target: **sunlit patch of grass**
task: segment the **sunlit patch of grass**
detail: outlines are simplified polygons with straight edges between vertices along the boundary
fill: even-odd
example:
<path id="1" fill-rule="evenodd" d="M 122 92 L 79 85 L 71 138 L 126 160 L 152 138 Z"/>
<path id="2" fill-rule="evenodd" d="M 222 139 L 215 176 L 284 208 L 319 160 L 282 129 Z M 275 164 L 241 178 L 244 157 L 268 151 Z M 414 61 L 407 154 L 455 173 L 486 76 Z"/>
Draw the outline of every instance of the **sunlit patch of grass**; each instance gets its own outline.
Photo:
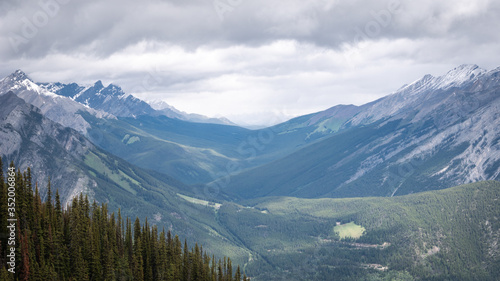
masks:
<path id="1" fill-rule="evenodd" d="M 357 239 L 361 237 L 364 233 L 365 232 L 365 228 L 359 225 L 357 225 L 353 222 L 349 223 L 335 226 L 334 228 L 334 232 L 338 234 L 340 238 L 340 239 L 351 238 Z"/>

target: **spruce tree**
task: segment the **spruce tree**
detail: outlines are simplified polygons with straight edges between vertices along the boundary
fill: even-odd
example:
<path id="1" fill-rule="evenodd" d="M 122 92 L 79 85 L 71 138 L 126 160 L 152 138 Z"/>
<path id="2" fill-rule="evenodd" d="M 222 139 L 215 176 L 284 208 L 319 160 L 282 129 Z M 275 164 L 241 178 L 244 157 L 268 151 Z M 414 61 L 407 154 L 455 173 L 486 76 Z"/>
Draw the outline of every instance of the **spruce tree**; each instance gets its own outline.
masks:
<path id="1" fill-rule="evenodd" d="M 241 274 L 239 265 L 238 264 L 234 279 L 236 281 L 241 281 Z"/>
<path id="2" fill-rule="evenodd" d="M 33 194 L 31 187 L 31 170 L 22 173 L 18 170 L 15 176 L 16 184 L 19 189 L 19 202 L 25 208 L 16 215 L 25 219 L 23 223 L 17 224 L 18 252 L 19 261 L 17 266 L 18 272 L 14 275 L 7 272 L 4 266 L 0 266 L 0 280 L 155 280 L 233 280 L 231 273 L 232 269 L 231 260 L 225 258 L 223 263 L 219 259 L 218 270 L 215 257 L 210 258 L 198 243 L 190 250 L 186 239 L 183 247 L 178 236 L 172 237 L 172 232 L 163 230 L 159 235 L 157 226 L 150 226 L 146 218 L 143 226 L 137 217 L 132 230 L 131 220 L 127 217 L 125 226 L 122 222 L 121 212 L 108 214 L 108 207 L 105 203 L 100 206 L 94 201 L 91 207 L 87 195 L 79 194 L 63 209 L 58 189 L 53 203 L 51 182 L 47 184 L 47 200 L 42 203 L 37 183 Z M 5 178 L 0 174 L 0 196 L 6 196 Z M 0 252 L 5 253 L 4 244 L 0 242 Z M 0 210 L 5 208 L 5 202 L 0 202 Z M 235 278 L 240 274 L 238 268 Z"/>

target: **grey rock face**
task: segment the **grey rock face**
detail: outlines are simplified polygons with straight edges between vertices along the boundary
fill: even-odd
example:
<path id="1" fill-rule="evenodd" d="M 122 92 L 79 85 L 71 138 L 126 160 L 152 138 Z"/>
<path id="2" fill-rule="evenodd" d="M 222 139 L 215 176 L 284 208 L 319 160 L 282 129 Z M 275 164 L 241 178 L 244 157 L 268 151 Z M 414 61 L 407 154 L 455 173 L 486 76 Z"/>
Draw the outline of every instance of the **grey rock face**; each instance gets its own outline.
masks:
<path id="1" fill-rule="evenodd" d="M 24 72 L 17 70 L 17 71 L 1 80 L 0 81 L 0 95 L 4 94 L 11 91 L 28 103 L 33 105 L 40 109 L 42 114 L 48 118 L 64 126 L 72 128 L 80 132 L 85 134 L 87 130 L 90 126 L 78 112 L 87 112 L 100 118 L 105 117 L 112 118 L 112 115 L 104 112 L 95 110 L 85 106 L 66 97 L 57 95 L 44 88 L 40 87 L 29 78 Z"/>
<path id="2" fill-rule="evenodd" d="M 95 84 L 87 87 L 81 86 L 75 83 L 68 84 L 56 83 L 40 83 L 39 85 L 43 88 L 62 96 L 68 97 L 75 101 L 94 109 L 100 110 L 111 114 L 118 117 L 132 117 L 142 115 L 151 115 L 156 112 L 146 102 L 127 94 L 118 86 L 111 84 L 106 87 L 105 88 L 101 81 L 97 81 Z"/>
<path id="3" fill-rule="evenodd" d="M 54 186 L 62 187 L 59 190 L 62 200 L 66 202 L 74 195 L 84 191 L 91 194 L 89 186 L 92 181 L 78 166 L 89 149 L 94 149 L 93 145 L 75 130 L 64 127 L 43 116 L 41 110 L 29 104 L 11 91 L 0 96 L 0 151 L 4 159 L 8 161 L 14 161 L 21 170 L 31 168 L 33 172 L 33 179 L 38 182 L 40 191 L 44 194 L 49 175 Z"/>

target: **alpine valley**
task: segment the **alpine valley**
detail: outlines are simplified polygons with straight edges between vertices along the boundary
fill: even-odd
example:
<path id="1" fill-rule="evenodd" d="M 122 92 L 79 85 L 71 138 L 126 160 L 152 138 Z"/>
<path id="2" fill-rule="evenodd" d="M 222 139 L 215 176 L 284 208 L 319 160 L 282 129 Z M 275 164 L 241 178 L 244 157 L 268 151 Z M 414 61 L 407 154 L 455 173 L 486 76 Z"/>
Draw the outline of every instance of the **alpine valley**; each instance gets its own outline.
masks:
<path id="1" fill-rule="evenodd" d="M 191 245 L 198 241 L 210 253 L 231 258 L 251 280 L 498 280 L 500 273 L 500 68 L 488 71 L 474 65 L 461 65 L 438 77 L 427 75 L 380 99 L 364 105 L 339 105 L 267 128 L 256 130 L 242 128 L 224 118 L 213 118 L 182 112 L 163 102 L 146 102 L 126 93 L 118 86 L 97 81 L 93 85 L 36 82 L 19 69 L 0 81 L 0 155 L 4 163 L 12 162 L 22 171 L 30 167 L 43 199 L 47 197 L 47 182 L 57 189 L 65 206 L 82 193 L 100 203 L 106 203 L 111 211 L 121 210 L 122 215 L 143 220 L 174 232 Z"/>

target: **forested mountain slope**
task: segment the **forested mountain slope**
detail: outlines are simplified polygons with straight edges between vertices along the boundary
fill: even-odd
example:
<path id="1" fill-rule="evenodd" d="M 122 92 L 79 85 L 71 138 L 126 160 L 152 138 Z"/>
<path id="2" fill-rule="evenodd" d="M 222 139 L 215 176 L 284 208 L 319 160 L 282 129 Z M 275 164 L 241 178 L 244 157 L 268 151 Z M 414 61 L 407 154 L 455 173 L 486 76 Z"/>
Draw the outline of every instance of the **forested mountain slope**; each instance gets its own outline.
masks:
<path id="1" fill-rule="evenodd" d="M 121 208 L 124 216 L 144 218 L 150 218 L 150 222 L 185 235 L 189 242 L 198 241 L 213 253 L 219 255 L 231 253 L 233 258 L 238 261 L 246 260 L 248 255 L 247 250 L 236 242 L 233 236 L 218 224 L 212 207 L 192 204 L 177 195 L 181 192 L 192 196 L 193 190 L 169 176 L 139 168 L 97 147 L 77 131 L 63 126 L 43 116 L 39 109 L 10 92 L 0 96 L 0 157 L 9 162 L 13 161 L 19 168 L 24 170 L 30 167 L 32 171 L 33 184 L 37 183 L 42 199 L 47 198 L 47 183 L 50 178 L 54 188 L 59 190 L 61 203 L 65 206 L 81 193 L 100 203 L 107 203 L 110 210 L 115 211 Z M 205 235 L 208 230 L 219 235 Z"/>
<path id="2" fill-rule="evenodd" d="M 388 198 L 305 199 L 285 197 L 261 198 L 243 202 L 246 207 L 234 204 L 225 204 L 220 211 L 220 221 L 234 233 L 250 249 L 259 253 L 272 265 L 272 269 L 264 267 L 258 272 L 246 273 L 261 280 L 497 280 L 500 275 L 500 250 L 498 246 L 500 239 L 500 182 L 490 181 L 460 186 L 442 190 Z M 356 231 L 360 238 L 340 238 L 345 234 L 355 236 Z"/>

